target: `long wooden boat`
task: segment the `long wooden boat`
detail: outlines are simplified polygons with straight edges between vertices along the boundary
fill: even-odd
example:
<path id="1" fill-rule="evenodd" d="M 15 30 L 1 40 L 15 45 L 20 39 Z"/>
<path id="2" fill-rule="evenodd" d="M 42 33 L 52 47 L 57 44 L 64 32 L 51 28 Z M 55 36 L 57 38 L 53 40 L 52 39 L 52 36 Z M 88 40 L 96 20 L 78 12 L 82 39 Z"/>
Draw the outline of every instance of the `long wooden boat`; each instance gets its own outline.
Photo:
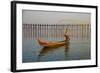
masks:
<path id="1" fill-rule="evenodd" d="M 64 33 L 65 40 L 64 41 L 60 41 L 56 42 L 49 41 L 42 39 L 38 39 L 39 44 L 43 46 L 44 47 L 58 47 L 66 45 L 69 45 L 69 41 L 70 39 L 68 35 L 67 36 L 67 31 L 68 29 L 66 27 L 65 34 Z"/>
<path id="2" fill-rule="evenodd" d="M 39 44 L 44 47 L 58 47 L 63 46 L 68 44 L 70 42 L 64 41 L 53 42 L 41 39 L 38 39 Z"/>

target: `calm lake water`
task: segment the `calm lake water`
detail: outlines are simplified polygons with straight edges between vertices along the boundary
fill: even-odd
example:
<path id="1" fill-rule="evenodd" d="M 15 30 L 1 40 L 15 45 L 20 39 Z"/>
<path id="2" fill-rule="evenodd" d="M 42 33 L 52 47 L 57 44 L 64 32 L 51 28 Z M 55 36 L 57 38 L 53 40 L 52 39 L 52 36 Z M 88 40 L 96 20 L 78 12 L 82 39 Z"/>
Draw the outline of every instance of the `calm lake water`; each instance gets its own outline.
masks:
<path id="1" fill-rule="evenodd" d="M 70 60 L 83 60 L 90 59 L 91 57 L 90 40 L 70 40 L 70 42 L 69 46 L 64 46 L 56 48 L 44 48 L 37 43 L 39 42 L 35 39 L 29 39 L 23 38 L 22 45 L 22 59 L 23 63 L 34 62 L 40 62 L 55 61 L 63 61 L 67 60 L 65 61 Z M 57 38 L 56 38 L 56 42 L 57 40 L 58 39 L 59 42 L 59 38 Z M 49 39 L 52 41 L 55 41 L 51 39 Z"/>

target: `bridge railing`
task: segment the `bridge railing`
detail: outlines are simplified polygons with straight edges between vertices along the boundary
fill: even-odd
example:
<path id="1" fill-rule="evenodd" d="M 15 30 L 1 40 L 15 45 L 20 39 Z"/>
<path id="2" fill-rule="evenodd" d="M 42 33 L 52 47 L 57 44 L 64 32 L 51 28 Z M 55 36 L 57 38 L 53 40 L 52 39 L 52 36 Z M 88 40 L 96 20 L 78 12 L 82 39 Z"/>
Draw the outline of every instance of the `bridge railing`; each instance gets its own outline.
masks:
<path id="1" fill-rule="evenodd" d="M 22 27 L 23 38 L 29 39 L 44 38 L 48 38 L 52 40 L 53 39 L 57 40 L 56 39 L 58 38 L 62 40 L 64 39 L 65 28 L 66 30 L 67 28 L 67 34 L 70 38 L 72 40 L 76 40 L 81 39 L 86 40 L 91 38 L 91 25 L 89 24 L 23 24 Z"/>

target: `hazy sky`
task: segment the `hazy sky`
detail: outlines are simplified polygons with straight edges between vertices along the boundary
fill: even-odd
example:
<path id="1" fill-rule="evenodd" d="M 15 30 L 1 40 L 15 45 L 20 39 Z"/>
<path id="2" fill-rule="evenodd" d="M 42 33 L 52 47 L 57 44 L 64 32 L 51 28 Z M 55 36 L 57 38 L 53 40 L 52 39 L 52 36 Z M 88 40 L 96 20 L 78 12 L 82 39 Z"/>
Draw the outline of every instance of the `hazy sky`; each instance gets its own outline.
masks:
<path id="1" fill-rule="evenodd" d="M 46 11 L 42 11 L 28 10 L 23 10 L 22 16 L 24 16 L 22 18 L 23 22 L 22 20 L 23 24 L 90 24 L 91 20 L 90 22 L 91 18 L 91 14 L 89 13 L 82 13 L 68 12 L 58 12 Z"/>

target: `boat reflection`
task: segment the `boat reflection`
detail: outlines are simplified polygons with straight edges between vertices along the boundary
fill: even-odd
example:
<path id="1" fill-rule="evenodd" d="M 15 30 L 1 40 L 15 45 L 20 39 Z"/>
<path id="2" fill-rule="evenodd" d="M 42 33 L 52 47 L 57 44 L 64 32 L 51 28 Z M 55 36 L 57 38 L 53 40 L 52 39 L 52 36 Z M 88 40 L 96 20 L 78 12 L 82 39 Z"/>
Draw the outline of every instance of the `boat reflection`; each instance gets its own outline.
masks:
<path id="1" fill-rule="evenodd" d="M 51 54 L 55 51 L 56 51 L 60 49 L 64 49 L 65 57 L 66 59 L 67 55 L 67 54 L 69 50 L 70 43 L 71 42 L 67 41 L 66 44 L 62 45 L 59 46 L 59 45 L 52 47 L 43 47 L 40 52 L 38 56 L 37 62 L 41 62 L 41 57 L 45 56 L 49 54 Z"/>

